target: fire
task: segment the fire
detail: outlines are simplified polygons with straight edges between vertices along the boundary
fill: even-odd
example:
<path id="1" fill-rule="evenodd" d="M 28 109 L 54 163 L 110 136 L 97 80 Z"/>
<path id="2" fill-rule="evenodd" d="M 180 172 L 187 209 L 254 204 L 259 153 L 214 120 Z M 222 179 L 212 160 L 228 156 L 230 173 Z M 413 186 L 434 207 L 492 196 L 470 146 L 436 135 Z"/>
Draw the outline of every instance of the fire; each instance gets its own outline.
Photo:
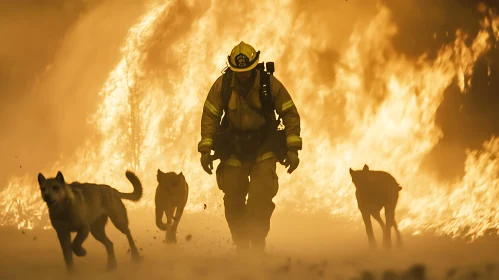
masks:
<path id="1" fill-rule="evenodd" d="M 390 171 L 403 186 L 397 214 L 401 229 L 416 234 L 427 231 L 454 236 L 465 235 L 475 239 L 491 228 L 499 228 L 493 199 L 499 194 L 499 139 L 493 138 L 483 144 L 482 149 L 468 152 L 465 175 L 460 182 L 453 184 L 439 182 L 419 170 L 423 158 L 442 137 L 442 133 L 435 124 L 436 111 L 442 101 L 444 91 L 456 78 L 462 92 L 467 90 L 475 61 L 490 48 L 489 36 L 499 37 L 499 17 L 486 8 L 480 7 L 483 14 L 482 29 L 469 48 L 464 42 L 467 35 L 458 30 L 454 43 L 442 47 L 437 58 L 429 61 L 425 56 L 413 61 L 395 52 L 390 40 L 397 33 L 397 26 L 391 22 L 389 9 L 382 7 L 368 25 L 356 27 L 340 56 L 340 61 L 330 68 L 334 83 L 317 82 L 314 56 L 306 50 L 313 45 L 326 49 L 326 42 L 311 36 L 301 18 L 295 20 L 285 11 L 290 8 L 288 1 L 260 4 L 261 11 L 279 10 L 281 15 L 278 19 L 268 18 L 269 24 L 263 24 L 260 18 L 244 30 L 245 40 L 263 51 L 264 58 L 276 61 L 276 75 L 290 91 L 301 114 L 304 144 L 300 167 L 291 177 L 280 167 L 279 172 L 281 189 L 276 199 L 279 210 L 311 213 L 321 211 L 360 222 L 348 168 L 358 169 L 367 163 L 374 169 Z M 207 9 L 197 21 L 191 23 L 182 40 L 177 40 L 170 46 L 162 45 L 162 36 L 168 35 L 165 28 L 178 11 L 175 2 L 152 7 L 130 31 L 124 43 L 122 59 L 110 74 L 100 93 L 102 101 L 98 110 L 89 120 L 95 127 L 96 133 L 71 158 L 63 158 L 42 172 L 53 175 L 60 169 L 69 181 L 75 180 L 107 183 L 122 191 L 131 190 L 124 175 L 126 168 L 136 171 L 146 187 L 144 198 L 138 204 L 126 204 L 129 208 L 152 207 L 157 168 L 185 173 L 191 188 L 187 211 L 216 211 L 215 207 L 203 210 L 203 203 L 218 200 L 215 178 L 203 174 L 196 149 L 199 138 L 199 125 L 202 106 L 208 90 L 223 66 L 228 50 L 242 39 L 229 36 L 213 38 L 209 30 L 214 29 L 220 12 L 214 8 Z M 2 192 L 0 203 L 0 225 L 15 225 L 19 228 L 47 227 L 46 208 L 39 196 L 35 174 L 27 174 L 21 178 L 13 178 Z M 150 55 L 160 56 L 166 52 L 181 66 L 158 70 L 166 62 L 153 60 Z M 374 77 L 369 77 L 365 71 L 368 63 L 375 68 Z M 282 61 L 299 61 L 279 69 L 278 61 Z M 281 26 L 278 31 L 273 30 L 275 25 Z"/>

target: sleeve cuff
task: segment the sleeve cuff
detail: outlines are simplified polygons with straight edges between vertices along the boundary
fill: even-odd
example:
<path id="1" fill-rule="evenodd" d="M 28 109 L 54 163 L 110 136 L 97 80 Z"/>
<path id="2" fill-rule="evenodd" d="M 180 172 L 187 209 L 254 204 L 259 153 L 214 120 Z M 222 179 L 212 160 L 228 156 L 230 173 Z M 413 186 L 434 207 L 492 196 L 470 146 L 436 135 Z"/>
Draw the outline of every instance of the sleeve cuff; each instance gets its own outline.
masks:
<path id="1" fill-rule="evenodd" d="M 288 148 L 288 150 L 292 151 L 290 150 L 292 149 L 301 150 L 302 146 L 302 140 L 300 136 L 294 135 L 289 135 L 290 136 L 287 136 L 286 141 Z"/>
<path id="2" fill-rule="evenodd" d="M 211 152 L 213 143 L 213 140 L 210 138 L 205 138 L 201 140 L 198 145 L 198 151 L 202 153 L 207 152 Z"/>

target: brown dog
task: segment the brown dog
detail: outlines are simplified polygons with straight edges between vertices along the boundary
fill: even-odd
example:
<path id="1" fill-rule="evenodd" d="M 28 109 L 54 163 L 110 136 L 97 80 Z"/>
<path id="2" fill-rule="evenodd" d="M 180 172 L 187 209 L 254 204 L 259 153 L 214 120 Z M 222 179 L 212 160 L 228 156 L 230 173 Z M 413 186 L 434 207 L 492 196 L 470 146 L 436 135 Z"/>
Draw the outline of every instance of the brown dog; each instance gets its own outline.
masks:
<path id="1" fill-rule="evenodd" d="M 132 171 L 126 171 L 126 176 L 134 188 L 133 193 L 122 193 L 107 185 L 75 182 L 67 184 L 60 170 L 55 178 L 45 178 L 43 174 L 39 173 L 38 178 L 42 197 L 48 206 L 50 221 L 56 232 L 61 245 L 67 269 L 72 271 L 74 267 L 72 253 L 81 257 L 86 255 L 86 251 L 82 245 L 90 232 L 99 241 L 104 244 L 107 252 L 108 261 L 107 265 L 108 269 L 116 269 L 116 261 L 113 243 L 108 238 L 105 233 L 105 226 L 108 219 L 127 237 L 131 250 L 132 258 L 136 261 L 141 260 L 129 228 L 126 208 L 121 199 L 137 201 L 142 197 L 143 188 L 139 179 Z M 71 243 L 71 232 L 77 232 L 76 236 Z"/>
<path id="2" fill-rule="evenodd" d="M 164 173 L 159 168 L 157 171 L 157 178 L 158 184 L 155 195 L 155 208 L 156 206 L 155 214 L 157 227 L 161 230 L 166 231 L 166 243 L 176 243 L 177 241 L 176 236 L 177 228 L 183 214 L 184 209 L 187 202 L 189 189 L 188 185 L 182 172 L 178 174 L 171 172 Z M 162 219 L 164 214 L 166 213 L 167 223 L 163 223 Z"/>
<path id="3" fill-rule="evenodd" d="M 358 203 L 358 207 L 362 215 L 363 220 L 365 224 L 369 245 L 372 247 L 376 247 L 371 220 L 371 216 L 380 223 L 383 230 L 383 243 L 386 248 L 391 248 L 391 228 L 393 227 L 397 235 L 397 243 L 400 248 L 402 245 L 402 240 L 395 218 L 395 210 L 399 195 L 399 191 L 402 189 L 393 176 L 386 172 L 382 171 L 371 171 L 366 164 L 363 169 L 356 171 L 349 169 L 352 180 L 356 188 L 356 198 Z M 386 226 L 381 218 L 380 211 L 384 207 L 385 212 Z"/>

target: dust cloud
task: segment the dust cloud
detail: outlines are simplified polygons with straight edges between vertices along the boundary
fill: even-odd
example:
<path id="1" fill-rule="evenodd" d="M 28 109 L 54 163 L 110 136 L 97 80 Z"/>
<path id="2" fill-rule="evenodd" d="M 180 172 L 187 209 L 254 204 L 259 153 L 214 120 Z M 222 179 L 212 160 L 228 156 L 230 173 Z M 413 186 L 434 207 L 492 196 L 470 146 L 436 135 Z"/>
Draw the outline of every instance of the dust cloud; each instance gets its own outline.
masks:
<path id="1" fill-rule="evenodd" d="M 144 256 L 142 264 L 132 264 L 125 237 L 108 223 L 107 230 L 115 245 L 119 269 L 114 273 L 105 272 L 105 249 L 91 237 L 84 243 L 89 253 L 85 258 L 76 258 L 77 279 L 253 279 L 350 279 L 367 271 L 380 275 L 390 270 L 397 274 L 421 262 L 435 278 L 464 276 L 468 279 L 495 279 L 499 276 L 498 241 L 494 231 L 470 244 L 468 240 L 415 232 L 419 228 L 433 228 L 452 235 L 463 226 L 458 220 L 471 216 L 477 220 L 474 230 L 482 232 L 485 225 L 497 230 L 495 210 L 487 208 L 496 190 L 473 195 L 477 205 L 467 208 L 458 204 L 468 198 L 466 189 L 444 198 L 435 182 L 457 182 L 443 187 L 479 184 L 497 186 L 497 175 L 481 176 L 470 171 L 468 149 L 482 149 L 484 143 L 499 132 L 497 36 L 490 35 L 490 48 L 474 60 L 470 86 L 463 95 L 454 74 L 446 62 L 456 57 L 442 55 L 443 45 L 457 46 L 457 28 L 467 33 L 464 43 L 469 49 L 483 27 L 480 22 L 484 15 L 472 1 L 440 1 L 429 7 L 418 1 L 282 1 L 254 3 L 227 1 L 168 1 L 169 8 L 157 16 L 152 27 L 126 43 L 130 30 L 147 10 L 161 1 L 118 0 L 88 1 L 0 1 L 0 101 L 4 109 L 0 111 L 0 187 L 19 207 L 1 211 L 1 220 L 17 215 L 38 216 L 11 220 L 17 223 L 28 220 L 36 225 L 31 231 L 8 226 L 0 228 L 0 279 L 65 279 L 62 254 L 53 229 L 42 230 L 38 215 L 46 222 L 46 207 L 36 195 L 35 177 L 39 171 L 65 168 L 70 179 L 92 181 L 110 177 L 110 183 L 120 182 L 130 156 L 141 169 L 146 188 L 145 208 L 129 207 L 130 227 Z M 290 177 L 280 170 L 280 192 L 268 242 L 268 256 L 260 259 L 234 257 L 221 205 L 223 195 L 216 189 L 214 178 L 201 173 L 195 148 L 198 140 L 200 114 L 207 91 L 225 65 L 224 60 L 231 48 L 242 39 L 262 50 L 263 60 L 276 62 L 276 75 L 290 91 L 302 116 L 305 148 L 299 170 Z M 347 164 L 359 164 L 368 160 L 404 176 L 415 170 L 426 173 L 417 177 L 395 176 L 407 182 L 403 191 L 413 194 L 401 200 L 398 215 L 407 229 L 403 233 L 405 248 L 391 252 L 366 250 L 367 240 L 353 197 L 353 187 L 348 185 Z M 154 175 L 157 168 L 184 172 L 191 187 L 189 206 L 179 227 L 179 245 L 163 244 L 164 235 L 155 228 L 150 200 L 155 186 Z M 383 138 L 392 136 L 382 121 L 376 122 L 384 108 L 416 128 L 435 122 L 435 129 L 405 130 L 390 143 L 398 143 L 406 150 L 391 149 L 396 156 L 379 152 Z M 140 132 L 132 150 L 125 123 L 130 120 L 122 107 L 133 106 L 133 97 L 138 103 Z M 409 117 L 413 100 L 437 110 L 429 118 L 422 111 Z M 113 72 L 123 60 L 130 98 L 123 98 L 120 71 Z M 388 77 L 406 71 L 410 74 L 399 80 L 400 86 Z M 363 159 L 340 159 L 334 157 L 351 157 L 357 147 Z M 30 180 L 6 186 L 15 178 L 29 175 Z M 429 103 L 420 96 L 433 91 L 438 91 Z M 491 157 L 491 169 L 480 165 L 480 171 L 495 170 L 496 160 Z M 389 100 L 391 90 L 406 101 Z M 398 115 L 397 104 L 406 108 L 409 113 Z M 379 138 L 363 140 L 358 131 Z M 422 54 L 426 62 L 444 58 L 438 63 L 420 64 Z M 381 242 L 380 229 L 374 225 L 377 240 Z M 438 77 L 433 80 L 421 68 L 431 72 Z M 32 188 L 15 194 L 18 187 Z M 95 123 L 87 122 L 91 116 L 99 118 Z M 387 17 L 382 7 L 388 7 L 390 21 Z M 488 6 L 498 14 L 493 1 Z M 414 87 L 411 78 L 422 83 Z M 207 211 L 199 210 L 205 202 Z M 447 225 L 455 222 L 457 230 Z M 120 120 L 109 119 L 107 113 Z"/>
<path id="2" fill-rule="evenodd" d="M 174 245 L 164 243 L 165 234 L 153 226 L 153 210 L 146 212 L 135 211 L 130 214 L 132 233 L 143 259 L 139 264 L 131 260 L 126 238 L 109 223 L 106 230 L 115 248 L 119 268 L 113 272 L 105 271 L 106 255 L 104 246 L 90 236 L 84 244 L 88 256 L 75 259 L 76 273 L 70 279 L 297 279 L 374 279 L 366 277 L 371 275 L 379 279 L 400 279 L 380 277 L 387 274 L 402 275 L 415 266 L 421 266 L 428 277 L 404 279 L 496 279 L 499 274 L 499 264 L 496 253 L 498 246 L 496 237 L 488 237 L 471 244 L 464 241 L 426 235 L 416 236 L 404 235 L 405 247 L 387 252 L 382 249 L 368 250 L 366 238 L 362 227 L 345 220 L 332 220 L 325 214 L 296 216 L 277 211 L 272 222 L 272 230 L 268 237 L 267 255 L 258 257 L 250 256 L 235 256 L 229 237 L 229 232 L 222 215 L 216 217 L 195 213 L 186 215 L 178 229 L 178 243 Z M 67 279 L 62 256 L 54 230 L 13 231 L 5 228 L 0 230 L 3 237 L 0 259 L 0 278 L 5 279 Z M 381 229 L 374 225 L 376 239 L 381 242 Z"/>

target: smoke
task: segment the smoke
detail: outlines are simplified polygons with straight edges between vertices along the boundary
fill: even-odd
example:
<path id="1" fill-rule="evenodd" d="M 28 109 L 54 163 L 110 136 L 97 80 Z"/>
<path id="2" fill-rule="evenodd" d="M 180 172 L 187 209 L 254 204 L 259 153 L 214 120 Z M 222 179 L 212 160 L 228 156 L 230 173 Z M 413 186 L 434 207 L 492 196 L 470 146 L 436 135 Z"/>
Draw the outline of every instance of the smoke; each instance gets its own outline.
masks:
<path id="1" fill-rule="evenodd" d="M 2 105 L 0 112 L 0 152 L 2 159 L 0 166 L 0 183 L 2 187 L 8 178 L 29 173 L 35 174 L 48 163 L 58 160 L 61 155 L 71 154 L 85 139 L 91 131 L 87 124 L 87 117 L 96 110 L 98 99 L 96 94 L 120 55 L 119 49 L 130 26 L 143 11 L 143 1 L 126 1 L 126 5 L 119 1 L 110 0 L 102 1 L 47 1 L 26 0 L 22 1 L 0 1 L 0 36 L 3 40 L 0 46 L 0 101 Z"/>

